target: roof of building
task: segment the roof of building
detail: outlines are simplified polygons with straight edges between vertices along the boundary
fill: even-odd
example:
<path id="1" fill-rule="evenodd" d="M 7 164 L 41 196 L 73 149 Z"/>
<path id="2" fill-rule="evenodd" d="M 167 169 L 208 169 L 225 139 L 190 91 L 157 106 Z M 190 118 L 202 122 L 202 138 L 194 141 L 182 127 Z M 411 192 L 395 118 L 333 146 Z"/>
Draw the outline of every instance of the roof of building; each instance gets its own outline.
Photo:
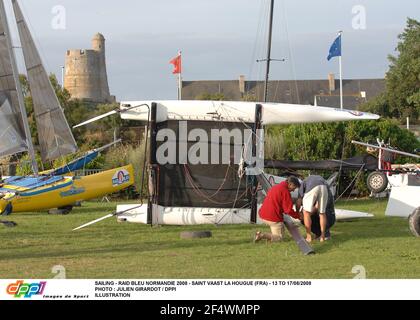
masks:
<path id="1" fill-rule="evenodd" d="M 306 104 L 313 104 L 317 96 L 317 104 L 334 107 L 339 107 L 339 99 L 337 104 L 337 97 L 339 97 L 339 80 L 334 81 L 334 90 L 330 91 L 329 82 L 326 78 L 325 80 L 275 80 L 269 81 L 268 90 L 268 101 L 272 102 Z M 223 94 L 226 100 L 241 100 L 246 96 L 252 97 L 258 101 L 263 100 L 264 81 L 244 81 L 244 92 L 240 91 L 240 80 L 206 80 L 204 81 L 183 81 L 182 96 L 183 99 L 196 99 L 203 94 Z M 343 82 L 344 105 L 354 110 L 359 104 L 375 97 L 385 90 L 385 79 L 345 79 Z"/>

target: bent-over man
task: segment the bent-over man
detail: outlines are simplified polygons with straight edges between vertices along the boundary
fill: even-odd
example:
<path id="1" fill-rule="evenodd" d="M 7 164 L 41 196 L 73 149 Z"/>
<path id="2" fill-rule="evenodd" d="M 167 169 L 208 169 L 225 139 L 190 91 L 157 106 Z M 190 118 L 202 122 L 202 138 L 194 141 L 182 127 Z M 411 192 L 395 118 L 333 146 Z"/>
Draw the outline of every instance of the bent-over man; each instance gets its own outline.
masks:
<path id="1" fill-rule="evenodd" d="M 327 182 L 323 177 L 316 175 L 311 175 L 304 180 L 300 185 L 298 193 L 297 210 L 300 211 L 300 209 L 303 205 L 303 211 L 304 223 L 307 235 L 306 238 L 307 242 L 312 242 L 312 232 L 322 242 L 330 238 L 330 228 L 335 224 L 335 218 L 334 199 Z"/>
<path id="2" fill-rule="evenodd" d="M 300 186 L 299 180 L 295 176 L 290 176 L 284 181 L 272 187 L 268 192 L 259 211 L 259 216 L 264 223 L 270 227 L 272 233 L 263 233 L 258 230 L 255 236 L 255 242 L 264 239 L 269 240 L 273 242 L 282 240 L 284 235 L 284 223 L 283 214 L 287 214 L 296 219 L 300 218 L 299 214 L 293 210 L 293 202 L 290 193 Z"/>

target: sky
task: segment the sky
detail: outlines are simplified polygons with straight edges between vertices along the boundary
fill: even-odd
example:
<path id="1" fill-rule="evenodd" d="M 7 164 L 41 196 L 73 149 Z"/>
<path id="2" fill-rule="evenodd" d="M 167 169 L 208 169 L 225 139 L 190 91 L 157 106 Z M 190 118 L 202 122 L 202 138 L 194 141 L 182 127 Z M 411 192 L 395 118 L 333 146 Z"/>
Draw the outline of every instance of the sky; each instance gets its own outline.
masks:
<path id="1" fill-rule="evenodd" d="M 118 0 L 19 0 L 48 72 L 56 74 L 61 83 L 61 70 L 67 49 L 87 49 L 91 47 L 91 39 L 98 31 L 105 36 L 107 67 L 110 90 L 119 100 L 177 99 L 177 81 L 169 61 L 182 49 L 183 81 L 206 80 L 237 80 L 241 74 L 248 80 L 264 80 L 265 65 L 255 61 L 266 57 L 269 8 L 269 0 Z M 388 68 L 387 56 L 394 53 L 398 41 L 397 36 L 403 31 L 408 17 L 420 20 L 420 0 L 415 0 L 275 0 L 272 48 L 272 58 L 286 60 L 282 62 L 272 62 L 270 79 L 326 79 L 329 72 L 335 73 L 338 79 L 338 58 L 327 61 L 328 50 L 339 30 L 343 30 L 342 43 L 343 78 L 383 78 Z M 10 14 L 10 0 L 5 0 Z M 14 33 L 16 29 L 13 23 L 9 22 Z"/>

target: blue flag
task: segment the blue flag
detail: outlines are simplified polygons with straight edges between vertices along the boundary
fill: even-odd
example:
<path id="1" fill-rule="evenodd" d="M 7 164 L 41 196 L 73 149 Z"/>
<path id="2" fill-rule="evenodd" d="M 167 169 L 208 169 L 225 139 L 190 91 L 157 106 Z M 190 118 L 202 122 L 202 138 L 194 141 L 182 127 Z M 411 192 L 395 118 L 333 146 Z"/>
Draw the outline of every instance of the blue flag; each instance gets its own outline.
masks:
<path id="1" fill-rule="evenodd" d="M 327 58 L 328 61 L 332 58 L 337 56 L 341 56 L 341 33 L 335 40 L 331 46 L 329 50 L 329 54 Z"/>

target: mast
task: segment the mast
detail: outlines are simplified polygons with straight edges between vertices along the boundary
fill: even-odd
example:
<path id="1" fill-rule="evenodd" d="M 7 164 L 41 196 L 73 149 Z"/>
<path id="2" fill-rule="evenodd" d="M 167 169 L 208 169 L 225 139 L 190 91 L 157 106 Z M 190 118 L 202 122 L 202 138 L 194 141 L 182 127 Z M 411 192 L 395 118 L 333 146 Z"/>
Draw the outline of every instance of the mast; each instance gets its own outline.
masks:
<path id="1" fill-rule="evenodd" d="M 31 159 L 32 166 L 34 174 L 37 176 L 39 171 L 35 156 L 34 148 L 32 142 L 31 134 L 28 122 L 28 119 L 25 107 L 23 93 L 20 83 L 19 78 L 18 67 L 17 69 L 16 59 L 12 44 L 10 31 L 8 23 L 7 16 L 4 5 L 4 1 L 0 0 L 0 18 L 3 23 L 4 30 L 6 34 L 7 45 L 10 57 L 12 70 L 13 70 L 13 78 L 15 83 L 18 101 L 19 107 L 21 113 L 24 131 L 26 137 L 26 141 Z"/>
<path id="2" fill-rule="evenodd" d="M 267 47 L 266 69 L 265 81 L 264 88 L 264 102 L 267 102 L 268 88 L 269 75 L 271 58 L 271 48 L 272 36 L 273 16 L 274 4 L 274 0 L 271 0 L 270 5 L 269 26 L 268 42 Z"/>

